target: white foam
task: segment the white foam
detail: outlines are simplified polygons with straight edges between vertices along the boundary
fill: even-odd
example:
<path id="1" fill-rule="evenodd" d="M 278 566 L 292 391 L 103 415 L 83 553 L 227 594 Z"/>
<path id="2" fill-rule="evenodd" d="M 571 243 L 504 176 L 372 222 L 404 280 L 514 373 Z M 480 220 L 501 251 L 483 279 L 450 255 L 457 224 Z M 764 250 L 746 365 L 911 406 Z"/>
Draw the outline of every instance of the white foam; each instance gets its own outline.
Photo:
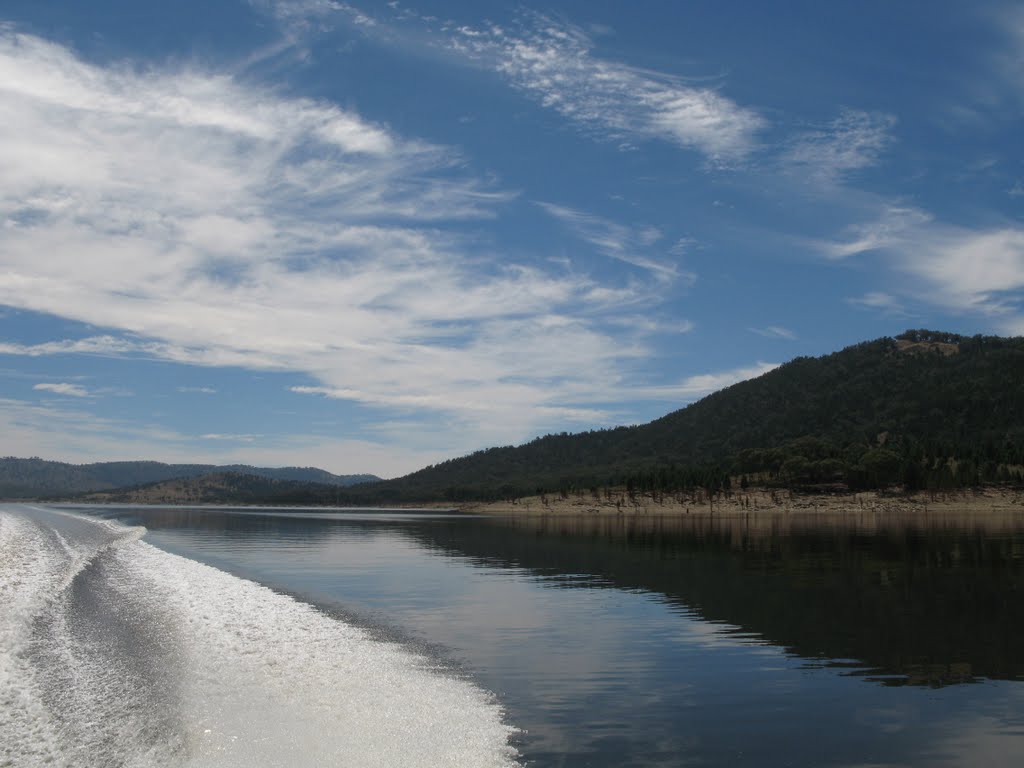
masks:
<path id="1" fill-rule="evenodd" d="M 163 552 L 111 526 L 89 552 L 65 535 L 68 552 L 64 552 L 42 525 L 0 508 L 0 624 L 0 765 L 52 765 L 323 766 L 514 766 L 517 761 L 508 741 L 512 731 L 492 697 L 468 681 L 443 673 L 424 658 L 397 644 L 383 642 L 304 603 L 193 561 Z M 30 630 L 34 619 L 46 614 L 50 647 L 40 649 Z M 61 679 L 34 667 L 39 654 L 68 671 Z M 110 612 L 111 637 L 90 630 L 90 620 Z M 95 611 L 81 615 L 81 601 L 96 601 Z M 65 680 L 55 693 L 53 680 Z M 115 628 L 131 639 L 123 643 Z"/>
<path id="2" fill-rule="evenodd" d="M 59 764 L 55 724 L 50 714 L 41 704 L 33 667 L 24 654 L 29 645 L 32 620 L 40 609 L 40 602 L 52 588 L 53 571 L 46 554 L 44 543 L 29 522 L 0 513 L 0 765 L 24 765 Z"/>

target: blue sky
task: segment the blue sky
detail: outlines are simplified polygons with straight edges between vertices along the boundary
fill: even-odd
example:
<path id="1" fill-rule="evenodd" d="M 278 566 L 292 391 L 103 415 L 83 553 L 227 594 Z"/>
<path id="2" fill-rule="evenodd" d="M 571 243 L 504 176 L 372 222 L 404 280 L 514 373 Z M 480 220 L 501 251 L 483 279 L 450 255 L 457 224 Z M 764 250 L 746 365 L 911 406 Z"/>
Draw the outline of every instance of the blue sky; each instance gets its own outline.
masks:
<path id="1" fill-rule="evenodd" d="M 541 434 L 644 422 L 799 355 L 815 355 L 915 326 L 974 333 L 1024 334 L 1024 8 L 1003 2 L 593 2 L 530 3 L 440 2 L 343 3 L 324 0 L 69 3 L 6 0 L 0 20 L 0 453 L 80 462 L 133 458 L 319 466 L 337 472 L 392 476 L 480 448 L 521 442 Z"/>

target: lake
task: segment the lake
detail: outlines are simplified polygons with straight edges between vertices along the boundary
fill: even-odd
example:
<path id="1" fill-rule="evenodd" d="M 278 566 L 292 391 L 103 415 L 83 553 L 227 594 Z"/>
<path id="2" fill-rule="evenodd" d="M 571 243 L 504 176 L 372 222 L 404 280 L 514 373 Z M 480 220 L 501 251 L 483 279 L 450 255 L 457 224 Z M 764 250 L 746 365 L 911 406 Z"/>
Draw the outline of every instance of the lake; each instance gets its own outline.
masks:
<path id="1" fill-rule="evenodd" d="M 198 562 L 297 600 L 264 594 L 265 606 L 224 624 L 192 665 L 220 654 L 201 684 L 143 705 L 163 714 L 206 698 L 236 654 L 274 651 L 278 658 L 305 653 L 289 622 L 328 622 L 358 634 L 357 670 L 382 647 L 397 655 L 380 668 L 405 670 L 390 685 L 424 674 L 389 700 L 410 708 L 402 717 L 417 735 L 387 757 L 399 730 L 382 731 L 371 698 L 356 721 L 326 713 L 339 701 L 372 693 L 336 673 L 330 650 L 350 642 L 324 623 L 306 628 L 320 654 L 288 673 L 303 692 L 290 706 L 305 713 L 289 730 L 260 735 L 246 731 L 270 695 L 254 675 L 240 671 L 229 685 L 247 686 L 248 704 L 224 700 L 199 719 L 135 723 L 147 735 L 129 752 L 105 745 L 125 765 L 157 763 L 169 756 L 198 764 L 225 764 L 229 736 L 264 740 L 265 751 L 236 749 L 239 766 L 254 755 L 290 755 L 289 764 L 319 764 L 333 754 L 345 765 L 462 764 L 445 758 L 428 759 L 430 751 L 455 744 L 467 765 L 506 765 L 500 746 L 510 734 L 519 764 L 533 766 L 938 766 L 1024 765 L 1024 518 L 1002 515 L 900 517 L 872 514 L 831 517 L 805 515 L 551 518 L 493 518 L 434 513 L 98 507 L 51 512 L 8 507 L 8 520 L 60 531 L 64 549 L 84 534 L 67 526 L 99 522 L 123 538 L 125 530 L 158 550 L 121 565 L 129 575 L 101 582 L 90 565 L 69 579 L 83 597 L 47 620 L 54 625 L 96 624 L 96 611 L 131 629 L 125 641 L 136 681 L 122 695 L 147 698 L 136 690 L 176 686 L 167 673 L 184 645 L 150 637 L 136 625 L 204 628 L 204 605 L 218 604 L 217 617 L 242 600 L 207 569 L 186 595 L 145 602 L 128 618 L 101 604 L 111 590 L 122 589 L 126 600 Z M 21 644 L 17 658 L 66 658 L 68 649 L 16 638 Z M 326 742 L 354 729 L 367 735 L 365 743 L 338 742 L 336 751 L 310 752 L 304 739 Z M 63 760 L 80 723 L 53 725 L 54 754 Z M 189 729 L 225 734 L 217 748 L 180 736 Z M 41 693 L 39 707 L 61 708 L 62 698 Z M 71 654 L 88 659 L 97 639 Z M 10 547 L 16 525 L 0 525 Z M 285 637 L 260 637 L 269 623 Z M 20 704 L 8 696 L 2 706 L 14 713 Z M 293 612 L 315 606 L 317 619 Z M 69 644 L 87 630 L 68 631 Z M 284 682 L 275 695 L 292 696 Z"/>

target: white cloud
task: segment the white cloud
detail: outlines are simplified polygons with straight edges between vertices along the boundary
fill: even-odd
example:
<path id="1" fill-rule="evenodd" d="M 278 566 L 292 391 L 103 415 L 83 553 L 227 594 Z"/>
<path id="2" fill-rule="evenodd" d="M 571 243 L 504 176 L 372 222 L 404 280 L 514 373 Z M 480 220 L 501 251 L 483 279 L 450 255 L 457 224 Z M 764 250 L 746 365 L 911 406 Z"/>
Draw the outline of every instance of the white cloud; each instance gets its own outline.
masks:
<path id="1" fill-rule="evenodd" d="M 754 333 L 769 338 L 781 339 L 788 340 L 794 340 L 797 338 L 794 332 L 786 328 L 779 326 L 769 326 L 762 328 L 750 328 L 749 330 Z"/>
<path id="2" fill-rule="evenodd" d="M 260 435 L 246 434 L 234 434 L 212 433 L 207 433 L 200 436 L 202 440 L 215 440 L 233 442 L 252 443 L 261 437 Z"/>
<path id="3" fill-rule="evenodd" d="M 686 334 L 691 332 L 697 327 L 694 322 L 684 319 L 661 319 L 644 314 L 624 315 L 609 320 L 610 324 L 618 325 L 642 334 Z"/>
<path id="4" fill-rule="evenodd" d="M 689 376 L 674 384 L 643 388 L 643 397 L 684 402 L 690 402 L 740 382 L 755 378 L 778 368 L 780 363 L 759 362 L 751 366 L 745 366 L 724 371 Z"/>
<path id="5" fill-rule="evenodd" d="M 849 173 L 878 164 L 884 151 L 890 146 L 893 140 L 891 132 L 896 123 L 896 118 L 890 115 L 852 110 L 845 110 L 841 115 L 825 127 L 804 133 L 797 137 L 783 156 L 783 162 L 792 167 L 800 173 L 822 182 L 836 182 Z"/>
<path id="6" fill-rule="evenodd" d="M 740 382 L 761 376 L 779 367 L 778 363 L 759 362 L 752 366 L 743 367 L 721 372 L 691 376 L 683 380 L 677 387 L 678 391 L 685 397 L 701 397 Z"/>
<path id="7" fill-rule="evenodd" d="M 867 252 L 891 248 L 907 241 L 908 233 L 930 226 L 934 218 L 922 210 L 896 205 L 890 205 L 884 207 L 879 217 L 874 221 L 848 228 L 851 237 L 845 240 L 818 244 L 825 255 L 833 259 L 841 259 Z"/>
<path id="8" fill-rule="evenodd" d="M 65 340 L 28 345 L 0 342 L 0 354 L 7 354 L 34 357 L 64 354 L 84 354 L 104 356 L 120 356 L 127 353 L 139 351 L 141 347 L 138 343 L 106 335 L 73 340 Z"/>
<path id="9" fill-rule="evenodd" d="M 183 393 L 213 394 L 216 394 L 218 390 L 212 387 L 180 386 L 176 388 L 178 392 Z"/>
<path id="10" fill-rule="evenodd" d="M 896 298 L 889 294 L 884 292 L 868 292 L 862 296 L 847 298 L 847 303 L 861 308 L 880 311 L 887 314 L 906 315 L 904 307 Z"/>
<path id="11" fill-rule="evenodd" d="M 604 255 L 647 271 L 659 281 L 669 282 L 681 278 L 690 284 L 697 278 L 691 273 L 680 270 L 674 261 L 657 259 L 645 254 L 661 237 L 660 231 L 653 227 L 630 227 L 568 207 L 546 202 L 537 202 L 539 206 L 547 213 L 564 224 L 579 237 L 593 245 Z M 683 254 L 677 243 L 670 251 Z"/>
<path id="12" fill-rule="evenodd" d="M 634 142 L 660 140 L 702 153 L 712 162 L 723 166 L 741 159 L 756 147 L 756 136 L 767 123 L 754 109 L 742 107 L 713 88 L 693 86 L 683 77 L 636 67 L 593 54 L 593 39 L 583 29 L 538 13 L 524 12 L 514 28 L 490 24 L 478 28 L 405 9 L 397 10 L 385 24 L 349 4 L 303 0 L 279 0 L 253 3 L 267 8 L 288 27 L 306 29 L 336 13 L 364 33 L 408 50 L 422 44 L 423 31 L 408 36 L 400 33 L 400 24 L 411 21 L 425 27 L 434 47 L 441 46 L 460 57 L 501 74 L 515 87 L 599 139 L 619 142 L 623 148 L 633 148 Z M 599 25 L 591 30 L 598 38 L 608 32 Z"/>
<path id="13" fill-rule="evenodd" d="M 61 383 L 39 383 L 33 386 L 33 390 L 51 392 L 55 394 L 81 398 L 91 397 L 89 391 L 80 385 L 63 382 Z"/>
<path id="14" fill-rule="evenodd" d="M 272 14 L 277 18 L 283 21 L 303 20 L 320 17 L 326 17 L 336 12 L 350 8 L 346 4 L 330 0 L 249 0 L 250 4 Z"/>
<path id="15" fill-rule="evenodd" d="M 629 142 L 658 139 L 701 152 L 714 162 L 725 163 L 740 159 L 755 147 L 755 136 L 765 125 L 764 119 L 752 109 L 742 107 L 713 89 L 691 86 L 680 78 L 631 66 L 592 54 L 593 42 L 582 29 L 534 14 L 516 31 L 493 25 L 479 29 L 463 26 L 454 30 L 448 44 L 452 49 L 504 75 L 511 84 L 584 129 L 606 139 Z"/>
<path id="16" fill-rule="evenodd" d="M 945 297 L 959 308 L 977 310 L 989 313 L 1000 313 L 1018 309 L 1019 297 L 1015 294 L 1024 288 L 1024 228 L 1008 227 L 985 231 L 967 231 L 952 229 L 943 233 L 932 233 L 935 238 L 928 254 L 905 254 L 905 268 L 941 289 Z"/>
<path id="17" fill-rule="evenodd" d="M 374 407 L 447 413 L 460 450 L 531 436 L 573 420 L 609 415 L 580 406 L 623 384 L 622 364 L 651 353 L 609 321 L 638 299 L 636 287 L 602 283 L 558 265 L 517 263 L 457 234 L 453 223 L 491 216 L 510 195 L 460 174 L 456 152 L 405 138 L 332 104 L 292 97 L 218 73 L 128 64 L 103 68 L 84 61 L 68 49 L 9 28 L 0 29 L 0 294 L 0 304 L 77 320 L 109 331 L 92 337 L 35 344 L 0 343 L 0 353 L 31 356 L 77 354 L 148 357 L 196 365 L 296 371 L 320 386 Z M 658 235 L 654 230 L 630 230 L 628 236 L 643 248 Z M 670 274 L 674 267 L 652 261 L 643 268 Z M 604 247 L 617 254 L 616 231 L 609 231 Z"/>
<path id="18" fill-rule="evenodd" d="M 877 220 L 851 229 L 852 239 L 823 245 L 826 255 L 842 258 L 869 252 L 879 252 L 885 259 L 885 265 L 904 275 L 901 292 L 922 301 L 956 312 L 971 312 L 998 317 L 1006 328 L 1019 327 L 1020 293 L 1024 288 L 1024 228 L 1013 224 L 984 228 L 972 228 L 944 223 L 917 209 L 887 207 Z M 869 294 L 868 300 L 852 300 L 862 305 L 899 310 L 898 304 L 885 294 Z"/>
<path id="19" fill-rule="evenodd" d="M 331 399 L 344 400 L 351 400 L 411 408 L 433 408 L 454 410 L 453 405 L 447 397 L 439 394 L 412 395 L 403 397 L 378 400 L 373 394 L 350 389 L 301 386 L 292 386 L 290 391 L 300 394 L 320 395 Z M 590 408 L 570 407 L 540 406 L 537 410 L 543 415 L 558 423 L 576 422 L 590 425 L 596 423 L 608 423 L 611 414 L 606 410 Z M 476 398 L 459 403 L 461 410 L 485 415 L 493 412 L 497 404 L 482 398 Z M 503 393 L 511 397 L 517 397 L 517 387 L 513 385 L 507 388 Z M 495 432 L 495 438 L 500 439 L 500 435 Z"/>

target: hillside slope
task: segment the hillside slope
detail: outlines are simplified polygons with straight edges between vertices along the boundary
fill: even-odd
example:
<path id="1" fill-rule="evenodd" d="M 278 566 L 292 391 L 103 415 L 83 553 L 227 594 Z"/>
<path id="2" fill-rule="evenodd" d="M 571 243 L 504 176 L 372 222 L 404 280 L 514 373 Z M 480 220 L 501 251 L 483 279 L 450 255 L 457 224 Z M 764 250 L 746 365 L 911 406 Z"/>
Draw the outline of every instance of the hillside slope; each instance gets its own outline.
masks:
<path id="1" fill-rule="evenodd" d="M 867 486 L 907 480 L 909 485 L 947 481 L 960 484 L 1024 466 L 1024 338 L 964 337 L 934 331 L 909 331 L 901 336 L 862 343 L 820 358 L 798 358 L 765 375 L 729 387 L 648 424 L 577 434 L 550 435 L 517 447 L 494 448 L 432 466 L 402 478 L 358 489 L 361 493 L 394 500 L 494 498 L 631 481 L 664 486 L 723 481 L 729 474 L 760 473 L 790 483 L 837 482 Z"/>
<path id="2" fill-rule="evenodd" d="M 288 505 L 299 504 L 326 505 L 335 504 L 342 487 L 337 484 L 313 483 L 227 471 L 160 481 L 129 488 L 121 488 L 79 495 L 78 500 L 86 502 L 148 504 L 232 504 Z"/>

